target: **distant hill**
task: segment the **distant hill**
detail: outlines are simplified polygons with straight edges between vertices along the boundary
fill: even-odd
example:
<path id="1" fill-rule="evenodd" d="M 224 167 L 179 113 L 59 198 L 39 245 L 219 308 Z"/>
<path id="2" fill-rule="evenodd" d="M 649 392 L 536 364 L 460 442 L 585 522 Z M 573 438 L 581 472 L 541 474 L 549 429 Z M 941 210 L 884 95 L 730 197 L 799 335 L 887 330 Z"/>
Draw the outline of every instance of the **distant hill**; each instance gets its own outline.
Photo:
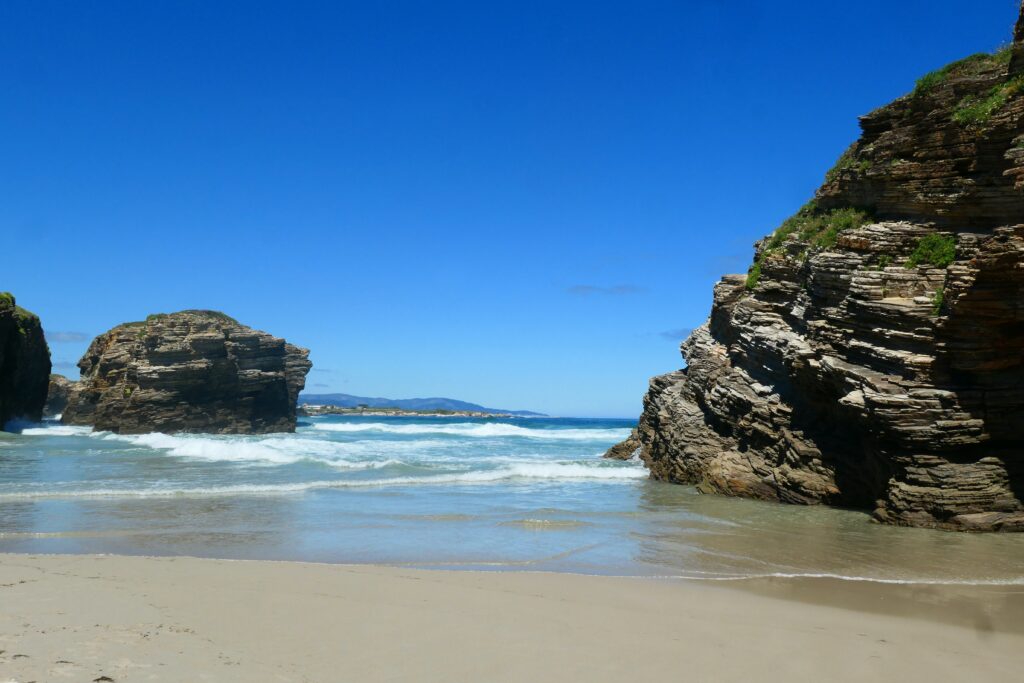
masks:
<path id="1" fill-rule="evenodd" d="M 427 398 L 393 399 L 377 397 L 365 397 L 339 393 L 327 394 L 316 394 L 304 393 L 299 396 L 299 404 L 328 405 L 350 408 L 354 408 L 364 404 L 370 408 L 396 408 L 406 410 L 434 410 L 471 411 L 495 413 L 506 413 L 519 416 L 533 416 L 544 417 L 543 413 L 519 410 L 510 410 L 484 407 L 480 405 L 454 399 L 439 397 Z"/>

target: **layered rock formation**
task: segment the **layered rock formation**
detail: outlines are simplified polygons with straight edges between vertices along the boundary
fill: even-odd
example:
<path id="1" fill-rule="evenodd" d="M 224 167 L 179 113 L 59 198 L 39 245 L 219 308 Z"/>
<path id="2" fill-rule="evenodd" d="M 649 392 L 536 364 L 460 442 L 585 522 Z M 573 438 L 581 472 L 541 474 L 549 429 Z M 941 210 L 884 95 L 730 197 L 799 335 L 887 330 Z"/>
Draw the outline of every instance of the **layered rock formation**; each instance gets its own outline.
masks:
<path id="1" fill-rule="evenodd" d="M 67 424 L 92 425 L 97 429 L 123 433 L 168 432 L 244 433 L 293 432 L 296 424 L 296 400 L 311 366 L 307 351 L 266 333 L 252 329 L 219 312 L 191 310 L 151 316 L 144 321 L 122 324 L 95 338 L 79 363 L 82 379 L 73 390 L 61 420 Z"/>
<path id="2" fill-rule="evenodd" d="M 10 293 L 0 292 L 0 430 L 10 420 L 20 418 L 30 420 L 40 420 L 47 393 L 48 379 L 51 367 L 50 355 L 38 317 L 17 305 L 15 299 Z"/>
<path id="3" fill-rule="evenodd" d="M 716 285 L 711 317 L 681 345 L 687 368 L 652 379 L 638 430 L 642 458 L 656 479 L 696 485 L 703 491 L 805 504 L 824 503 L 869 509 L 882 522 L 953 529 L 1024 531 L 1024 73 L 1024 7 L 1015 45 L 994 55 L 977 55 L 923 77 L 913 93 L 860 119 L 864 133 L 827 176 L 814 201 L 756 246 L 755 262 L 746 276 L 726 276 Z"/>
<path id="4" fill-rule="evenodd" d="M 1018 74 L 1024 72 L 1024 0 L 1022 0 L 1022 9 L 1015 27 L 1014 40 L 1011 48 L 1013 52 L 1010 67 L 1010 74 Z"/>
<path id="5" fill-rule="evenodd" d="M 612 447 L 604 454 L 603 458 L 618 460 L 631 460 L 639 455 L 642 448 L 642 444 L 639 437 L 638 430 L 634 428 L 629 437 Z"/>
<path id="6" fill-rule="evenodd" d="M 48 390 L 45 404 L 43 410 L 43 416 L 48 417 L 53 417 L 61 415 L 65 409 L 69 400 L 69 396 L 74 389 L 76 383 L 59 374 L 50 374 L 49 379 Z"/>

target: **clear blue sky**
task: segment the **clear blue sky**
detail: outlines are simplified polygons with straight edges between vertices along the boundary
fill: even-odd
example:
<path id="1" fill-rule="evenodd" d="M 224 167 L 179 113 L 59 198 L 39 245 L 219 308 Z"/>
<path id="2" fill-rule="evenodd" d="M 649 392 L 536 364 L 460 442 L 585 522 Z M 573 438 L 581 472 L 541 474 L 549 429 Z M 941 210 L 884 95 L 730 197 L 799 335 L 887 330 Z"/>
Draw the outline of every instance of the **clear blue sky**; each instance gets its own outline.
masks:
<path id="1" fill-rule="evenodd" d="M 718 1 L 540 2 L 55 2 L 13 0 L 0 7 L 2 274 L 0 286 L 44 319 L 58 371 L 69 372 L 91 337 L 121 322 L 183 308 L 213 308 L 312 349 L 308 390 L 405 397 L 445 395 L 499 407 L 534 409 L 561 415 L 636 416 L 649 376 L 678 368 L 680 335 L 705 320 L 717 276 L 747 270 L 752 243 L 800 206 L 858 131 L 856 117 L 910 90 L 921 73 L 1009 40 L 1017 0 L 866 0 L 858 3 Z"/>

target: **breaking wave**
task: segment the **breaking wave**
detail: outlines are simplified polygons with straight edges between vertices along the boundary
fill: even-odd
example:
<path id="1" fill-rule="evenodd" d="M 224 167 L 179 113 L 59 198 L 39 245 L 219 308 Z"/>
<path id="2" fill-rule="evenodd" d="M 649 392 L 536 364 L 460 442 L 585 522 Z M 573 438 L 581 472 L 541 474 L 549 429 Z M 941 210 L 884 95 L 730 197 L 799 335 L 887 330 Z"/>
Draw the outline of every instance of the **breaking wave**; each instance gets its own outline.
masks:
<path id="1" fill-rule="evenodd" d="M 368 469 L 404 464 L 399 460 L 390 458 L 369 460 L 365 458 L 382 455 L 379 444 L 373 449 L 361 448 L 360 444 L 298 438 L 292 435 L 262 438 L 246 437 L 223 437 L 192 435 L 172 435 L 157 433 L 137 435 L 124 435 L 104 433 L 99 438 L 162 451 L 175 456 L 201 460 L 282 465 L 308 461 L 316 461 L 344 469 Z"/>
<path id="2" fill-rule="evenodd" d="M 629 429 L 583 429 L 577 428 L 555 429 L 530 428 L 504 423 L 404 424 L 369 423 L 316 423 L 312 426 L 317 430 L 348 433 L 359 432 L 412 435 L 421 434 L 438 434 L 467 437 L 488 438 L 521 437 L 526 438 L 556 440 L 621 440 L 629 435 Z"/>
<path id="3" fill-rule="evenodd" d="M 22 435 L 45 436 L 88 436 L 91 432 L 91 427 L 86 427 L 55 424 L 44 424 L 46 423 L 37 426 L 21 428 L 20 432 Z"/>
<path id="4" fill-rule="evenodd" d="M 518 465 L 492 470 L 482 470 L 426 476 L 408 476 L 373 479 L 324 480 L 278 484 L 254 484 L 202 487 L 118 489 L 120 488 L 19 491 L 0 493 L 1 500 L 88 498 L 152 498 L 296 494 L 314 490 L 445 484 L 479 485 L 499 482 L 534 481 L 541 480 L 559 482 L 579 480 L 627 481 L 645 478 L 648 472 L 640 468 L 572 463 L 549 463 L 543 464 L 523 463 Z"/>

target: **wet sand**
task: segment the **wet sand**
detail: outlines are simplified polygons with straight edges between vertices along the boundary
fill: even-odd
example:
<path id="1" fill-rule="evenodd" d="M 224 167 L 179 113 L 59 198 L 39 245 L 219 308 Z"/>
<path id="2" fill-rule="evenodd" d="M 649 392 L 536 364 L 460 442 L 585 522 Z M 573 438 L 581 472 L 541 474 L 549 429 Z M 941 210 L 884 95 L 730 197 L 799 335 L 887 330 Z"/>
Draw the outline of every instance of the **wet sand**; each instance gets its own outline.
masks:
<path id="1" fill-rule="evenodd" d="M 0 555 L 0 681 L 473 681 L 844 681 L 887 680 L 912 681 L 1019 681 L 1024 649 L 1024 587 L 912 586 L 811 579 L 765 580 L 722 583 L 506 572 L 427 571 L 362 565 L 326 565 L 280 562 L 98 556 Z"/>

